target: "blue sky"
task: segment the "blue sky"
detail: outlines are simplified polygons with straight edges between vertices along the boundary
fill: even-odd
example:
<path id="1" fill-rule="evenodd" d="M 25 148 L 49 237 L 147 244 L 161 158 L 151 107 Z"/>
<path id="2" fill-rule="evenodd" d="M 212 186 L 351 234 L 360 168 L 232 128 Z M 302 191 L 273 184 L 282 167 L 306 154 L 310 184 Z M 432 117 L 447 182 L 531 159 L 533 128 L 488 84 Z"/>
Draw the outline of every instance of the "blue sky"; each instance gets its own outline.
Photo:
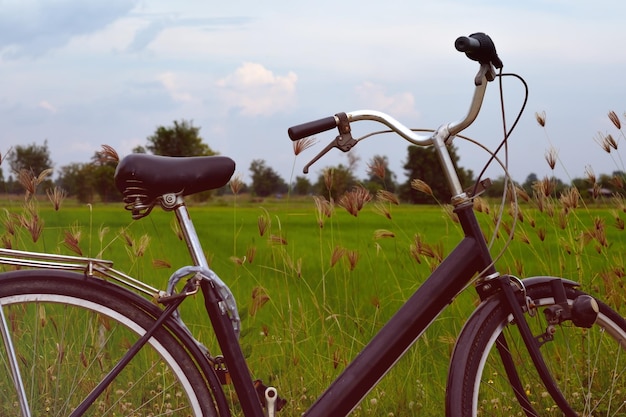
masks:
<path id="1" fill-rule="evenodd" d="M 453 49 L 455 37 L 481 31 L 493 37 L 506 72 L 516 72 L 529 83 L 530 95 L 527 110 L 511 139 L 510 170 L 515 180 L 523 181 L 529 173 L 551 174 L 543 157 L 552 142 L 562 162 L 555 174 L 563 179 L 583 176 L 588 165 L 598 174 L 623 169 L 618 159 L 606 154 L 593 139 L 599 132 L 617 135 L 606 115 L 612 109 L 623 118 L 626 107 L 626 56 L 624 52 L 626 4 L 622 1 L 537 0 L 520 2 L 485 1 L 331 1 L 301 2 L 268 0 L 264 2 L 239 1 L 215 2 L 196 0 L 160 1 L 99 0 L 0 0 L 0 153 L 5 154 L 11 146 L 48 142 L 55 166 L 88 161 L 101 144 L 111 144 L 122 156 L 146 141 L 159 125 L 171 125 L 174 120 L 193 120 L 209 147 L 236 160 L 238 171 L 246 177 L 252 159 L 263 159 L 289 181 L 295 161 L 286 131 L 289 126 L 340 112 L 368 108 L 389 113 L 410 127 L 433 128 L 463 116 L 469 104 L 477 65 Z M 364 140 L 355 150 L 360 159 L 357 175 L 364 177 L 368 159 L 377 154 L 387 155 L 394 173 L 402 180 L 407 143 L 392 136 Z M 496 83 L 491 83 L 480 118 L 464 133 L 493 148 L 502 136 Z M 478 173 L 487 158 L 484 153 L 459 141 L 461 165 Z M 521 87 L 516 81 L 505 80 L 506 111 L 511 120 L 521 103 Z M 334 137 L 333 133 L 317 135 L 319 143 L 296 159 L 294 175 Z M 348 162 L 345 155 L 336 150 L 311 168 L 310 180 L 314 182 L 323 167 Z M 534 113 L 546 111 L 548 135 L 536 124 Z"/>

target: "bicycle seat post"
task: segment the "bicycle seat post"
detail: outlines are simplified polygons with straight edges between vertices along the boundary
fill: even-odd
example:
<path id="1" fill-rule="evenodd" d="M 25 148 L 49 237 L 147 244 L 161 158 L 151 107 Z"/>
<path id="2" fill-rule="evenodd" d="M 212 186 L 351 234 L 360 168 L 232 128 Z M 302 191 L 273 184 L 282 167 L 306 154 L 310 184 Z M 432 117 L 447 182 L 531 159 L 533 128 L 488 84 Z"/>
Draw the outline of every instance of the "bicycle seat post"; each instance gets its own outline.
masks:
<path id="1" fill-rule="evenodd" d="M 177 220 L 183 234 L 184 239 L 193 261 L 195 265 L 209 269 L 208 261 L 205 256 L 199 239 L 189 213 L 186 206 L 182 195 L 174 194 L 164 194 L 161 199 L 161 205 L 164 210 L 172 210 L 175 212 Z"/>

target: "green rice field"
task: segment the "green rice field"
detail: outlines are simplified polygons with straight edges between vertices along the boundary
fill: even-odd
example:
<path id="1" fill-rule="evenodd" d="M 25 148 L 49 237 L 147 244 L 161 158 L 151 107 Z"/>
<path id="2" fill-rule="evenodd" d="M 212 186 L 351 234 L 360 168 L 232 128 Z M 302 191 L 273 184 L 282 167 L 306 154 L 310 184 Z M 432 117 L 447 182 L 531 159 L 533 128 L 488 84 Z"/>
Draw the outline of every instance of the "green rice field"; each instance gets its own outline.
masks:
<path id="1" fill-rule="evenodd" d="M 436 206 L 395 205 L 387 201 L 369 201 L 355 217 L 339 206 L 322 205 L 311 198 L 255 201 L 239 196 L 189 208 L 212 269 L 230 286 L 236 297 L 243 321 L 241 343 L 254 377 L 277 387 L 281 396 L 289 400 L 289 410 L 282 415 L 299 415 L 375 334 L 463 236 L 448 208 Z M 499 206 L 479 199 L 475 207 L 495 256 L 506 248 L 497 264 L 501 271 L 524 277 L 538 275 L 558 275 L 580 282 L 585 290 L 600 297 L 626 315 L 624 283 L 625 269 L 624 207 L 619 200 L 565 208 L 557 199 L 546 204 L 523 203 L 517 215 L 508 205 L 504 208 L 499 232 L 493 236 Z M 56 212 L 41 198 L 29 212 L 20 201 L 4 201 L 0 232 L 5 246 L 21 249 L 99 257 L 115 261 L 115 267 L 160 288 L 164 288 L 170 273 L 190 262 L 184 243 L 178 237 L 173 214 L 156 209 L 146 218 L 134 222 L 121 204 L 85 206 L 67 202 Z M 455 339 L 479 299 L 470 287 L 451 305 L 361 405 L 354 415 L 441 415 L 448 363 Z M 200 296 L 184 301 L 182 317 L 199 340 L 216 350 Z M 16 224 L 14 213 L 27 218 L 30 211 L 32 220 Z M 33 243 L 33 228 L 38 221 L 42 233 Z M 15 226 L 14 235 L 7 231 Z"/>

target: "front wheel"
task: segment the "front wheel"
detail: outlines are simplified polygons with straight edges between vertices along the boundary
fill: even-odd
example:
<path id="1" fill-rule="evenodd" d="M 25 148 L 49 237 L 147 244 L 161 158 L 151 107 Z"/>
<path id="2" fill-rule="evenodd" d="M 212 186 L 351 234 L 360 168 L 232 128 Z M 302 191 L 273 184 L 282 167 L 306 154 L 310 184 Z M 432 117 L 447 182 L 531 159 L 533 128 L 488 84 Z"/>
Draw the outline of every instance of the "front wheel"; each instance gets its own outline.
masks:
<path id="1" fill-rule="evenodd" d="M 486 416 L 560 416 L 564 415 L 547 391 L 534 366 L 519 332 L 505 306 L 494 297 L 484 303 L 468 321 L 459 337 L 451 362 L 446 404 L 448 416 L 463 417 Z M 591 328 L 576 327 L 571 321 L 566 321 L 554 329 L 549 327 L 542 311 L 555 303 L 549 282 L 527 287 L 527 294 L 537 307 L 535 316 L 525 315 L 535 338 L 551 330 L 556 330 L 552 339 L 546 337 L 541 352 L 554 380 L 570 405 L 579 416 L 626 416 L 626 321 L 606 304 L 598 302 L 599 312 L 596 322 Z M 498 347 L 503 348 L 502 335 L 506 340 L 506 350 L 510 355 L 520 380 L 517 385 L 522 392 L 515 393 L 504 366 Z M 566 287 L 567 303 L 572 304 L 576 298 L 584 293 L 572 287 Z M 525 406 L 520 405 L 520 399 L 527 402 Z"/>
<path id="2" fill-rule="evenodd" d="M 31 416 L 67 416 L 75 409 L 146 330 L 150 328 L 161 310 L 147 300 L 121 288 L 98 279 L 67 272 L 34 270 L 9 272 L 0 275 L 0 301 L 17 359 Z M 198 368 L 198 363 L 205 359 L 191 352 L 185 335 L 173 320 L 168 320 L 151 338 L 100 397 L 89 408 L 87 415 L 100 416 L 217 416 L 214 398 L 217 389 Z M 20 415 L 20 403 L 11 375 L 6 346 L 0 337 L 0 416 Z"/>

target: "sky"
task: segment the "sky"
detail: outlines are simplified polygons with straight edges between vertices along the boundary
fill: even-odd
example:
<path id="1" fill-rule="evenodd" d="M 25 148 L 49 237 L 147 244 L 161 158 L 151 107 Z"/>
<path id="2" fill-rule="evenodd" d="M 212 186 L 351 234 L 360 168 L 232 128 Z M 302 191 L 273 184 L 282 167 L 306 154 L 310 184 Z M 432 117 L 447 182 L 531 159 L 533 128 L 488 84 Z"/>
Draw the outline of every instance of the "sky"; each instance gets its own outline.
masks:
<path id="1" fill-rule="evenodd" d="M 302 174 L 302 167 L 334 138 L 335 132 L 316 135 L 317 144 L 294 158 L 287 127 L 342 112 L 370 109 L 386 112 L 411 128 L 433 128 L 462 118 L 468 110 L 478 65 L 453 48 L 456 37 L 485 31 L 493 39 L 506 72 L 519 74 L 529 85 L 528 103 L 519 124 L 509 140 L 509 170 L 516 181 L 523 182 L 529 174 L 555 175 L 565 181 L 584 176 L 588 168 L 599 174 L 625 169 L 618 153 L 607 154 L 595 141 L 599 133 L 621 137 L 606 115 L 612 109 L 624 120 L 626 81 L 625 33 L 626 2 L 615 0 L 440 1 L 392 0 L 381 2 L 359 0 L 300 2 L 293 1 L 111 0 L 0 0 L 0 154 L 5 155 L 12 146 L 48 143 L 55 169 L 74 162 L 88 162 L 103 143 L 114 147 L 122 157 L 146 142 L 159 126 L 172 126 L 174 120 L 191 120 L 211 149 L 236 160 L 236 171 L 248 182 L 250 161 L 261 158 L 288 182 Z M 397 137 L 386 135 L 366 139 L 353 149 L 358 157 L 357 176 L 364 179 L 368 163 L 375 154 L 387 156 L 392 172 L 403 182 L 408 143 Z M 480 115 L 464 134 L 493 149 L 503 137 L 498 83 L 490 83 Z M 511 124 L 523 101 L 523 89 L 520 82 L 510 77 L 503 80 L 507 125 Z M 457 139 L 461 166 L 478 173 L 488 158 L 485 151 Z M 346 155 L 335 149 L 311 167 L 309 178 L 314 183 L 324 167 L 348 163 Z M 544 158 L 551 146 L 558 152 L 559 162 L 553 173 Z M 356 136 L 379 128 L 366 121 L 353 127 Z M 537 112 L 546 114 L 546 128 L 541 128 L 534 117 Z M 492 178 L 502 173 L 490 170 Z"/>

